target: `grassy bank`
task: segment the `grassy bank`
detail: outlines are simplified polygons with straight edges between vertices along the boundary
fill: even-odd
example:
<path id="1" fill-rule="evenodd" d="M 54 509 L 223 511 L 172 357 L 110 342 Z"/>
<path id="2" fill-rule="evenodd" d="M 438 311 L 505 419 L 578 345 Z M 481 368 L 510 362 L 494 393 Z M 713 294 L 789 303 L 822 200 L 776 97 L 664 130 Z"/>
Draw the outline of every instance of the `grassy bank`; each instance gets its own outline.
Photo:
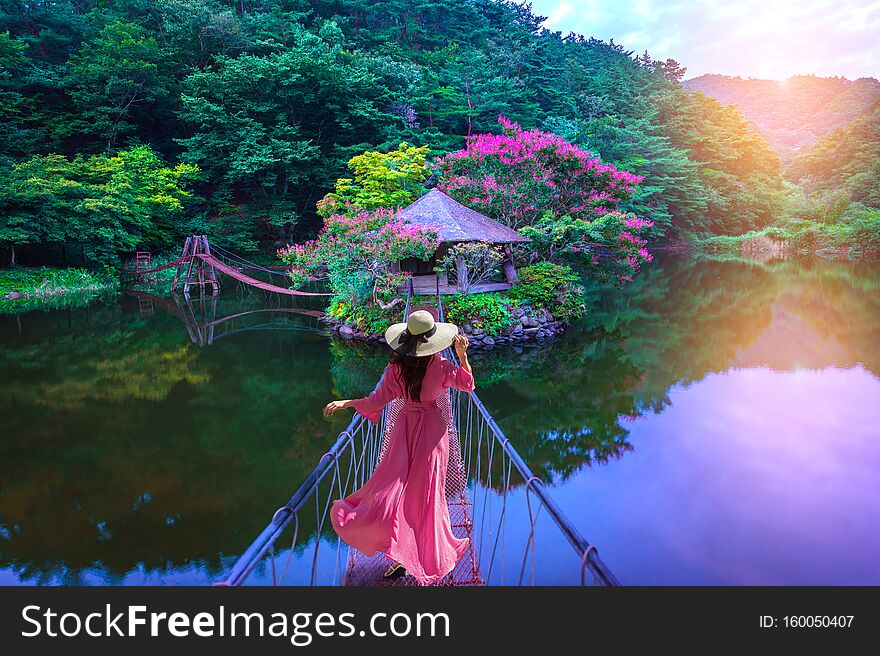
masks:
<path id="1" fill-rule="evenodd" d="M 848 258 L 854 260 L 877 258 L 880 254 L 880 210 L 863 210 L 843 215 L 837 222 L 823 223 L 801 219 L 791 219 L 781 224 L 735 236 L 722 235 L 708 236 L 689 235 L 696 250 L 713 254 L 726 255 L 742 255 L 752 257 L 782 257 L 793 254 Z"/>
<path id="2" fill-rule="evenodd" d="M 115 291 L 119 284 L 116 278 L 80 269 L 32 268 L 18 267 L 0 270 L 0 311 L 18 311 L 36 307 L 56 307 L 89 299 L 104 293 Z"/>

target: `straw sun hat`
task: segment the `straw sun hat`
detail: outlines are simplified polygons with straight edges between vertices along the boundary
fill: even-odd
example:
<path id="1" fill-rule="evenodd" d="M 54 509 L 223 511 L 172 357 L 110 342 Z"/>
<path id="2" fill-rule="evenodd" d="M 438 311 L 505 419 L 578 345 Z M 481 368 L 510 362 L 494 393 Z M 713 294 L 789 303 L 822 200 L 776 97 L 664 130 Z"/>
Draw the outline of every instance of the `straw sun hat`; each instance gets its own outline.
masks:
<path id="1" fill-rule="evenodd" d="M 458 327 L 451 323 L 436 322 L 430 312 L 423 310 L 419 310 L 410 314 L 406 323 L 397 323 L 390 326 L 385 333 L 385 340 L 392 349 L 401 355 L 426 356 L 441 352 L 452 344 L 458 332 Z"/>

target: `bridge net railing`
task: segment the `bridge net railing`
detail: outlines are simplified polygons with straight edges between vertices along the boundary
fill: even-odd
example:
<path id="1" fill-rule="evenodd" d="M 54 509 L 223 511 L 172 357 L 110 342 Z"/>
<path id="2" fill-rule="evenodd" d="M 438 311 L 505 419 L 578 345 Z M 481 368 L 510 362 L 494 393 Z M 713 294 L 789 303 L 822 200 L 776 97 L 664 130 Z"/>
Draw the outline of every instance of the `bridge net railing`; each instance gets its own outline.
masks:
<path id="1" fill-rule="evenodd" d="M 527 585 L 547 583 L 614 585 L 619 584 L 592 546 L 566 518 L 539 477 L 535 477 L 475 394 L 452 391 L 449 398 L 450 422 L 450 459 L 445 487 L 454 531 L 460 537 L 470 537 L 472 550 L 439 585 Z M 223 584 L 320 585 L 407 585 L 410 577 L 389 582 L 380 577 L 387 564 L 380 555 L 371 559 L 351 549 L 337 537 L 328 518 L 332 502 L 358 489 L 368 479 L 383 452 L 398 408 L 391 402 L 376 425 L 357 414 L 287 503 L 278 509 L 264 530 L 237 560 Z M 563 573 L 555 563 L 568 562 Z M 551 551 L 543 554 L 542 545 Z"/>
<path id="2" fill-rule="evenodd" d="M 470 538 L 470 549 L 450 574 L 438 583 L 448 585 L 517 585 L 542 583 L 537 577 L 539 520 L 553 528 L 555 550 L 548 556 L 552 564 L 559 560 L 558 545 L 567 542 L 574 572 L 560 580 L 557 573 L 551 581 L 586 584 L 619 585 L 619 581 L 600 558 L 596 547 L 588 542 L 561 511 L 541 479 L 533 474 L 476 394 L 451 390 L 437 401 L 448 425 L 450 444 L 445 489 L 454 534 Z M 384 409 L 380 423 L 373 424 L 358 413 L 287 503 L 276 511 L 271 521 L 234 565 L 224 584 L 241 585 L 257 570 L 259 581 L 274 584 L 384 585 L 382 556 L 371 558 L 345 546 L 330 525 L 329 512 L 333 500 L 347 496 L 366 482 L 387 447 L 392 427 L 404 400 L 394 400 Z M 438 284 L 433 315 L 443 322 L 444 312 Z M 408 317 L 415 294 L 410 280 L 403 318 Z M 447 349 L 445 357 L 458 361 L 451 349 Z M 396 584 L 406 584 L 410 577 L 405 577 Z"/>

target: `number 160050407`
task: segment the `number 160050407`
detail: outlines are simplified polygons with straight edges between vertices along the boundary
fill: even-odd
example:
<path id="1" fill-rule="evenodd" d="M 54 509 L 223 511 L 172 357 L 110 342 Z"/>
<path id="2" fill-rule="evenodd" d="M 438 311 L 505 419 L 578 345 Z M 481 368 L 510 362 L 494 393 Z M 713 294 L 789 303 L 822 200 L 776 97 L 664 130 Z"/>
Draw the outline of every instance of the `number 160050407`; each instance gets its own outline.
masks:
<path id="1" fill-rule="evenodd" d="M 816 615 L 800 615 L 796 616 L 783 616 L 783 625 L 787 628 L 850 628 L 855 617 L 851 615 L 830 616 Z"/>

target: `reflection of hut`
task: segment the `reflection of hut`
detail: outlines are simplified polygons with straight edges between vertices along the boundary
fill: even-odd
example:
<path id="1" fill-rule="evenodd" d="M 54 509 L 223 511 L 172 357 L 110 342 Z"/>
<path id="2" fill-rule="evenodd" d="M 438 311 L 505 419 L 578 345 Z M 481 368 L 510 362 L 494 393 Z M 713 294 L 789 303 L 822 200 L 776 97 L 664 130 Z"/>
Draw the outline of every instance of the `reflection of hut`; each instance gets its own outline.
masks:
<path id="1" fill-rule="evenodd" d="M 509 288 L 516 278 L 516 272 L 512 261 L 511 244 L 531 241 L 514 230 L 459 203 L 437 189 L 431 191 L 400 211 L 397 215 L 413 224 L 432 229 L 438 233 L 440 245 L 430 260 L 405 259 L 398 263 L 399 270 L 411 272 L 415 291 L 419 293 L 433 293 L 439 281 L 440 292 L 448 293 L 457 289 L 450 285 L 445 272 L 438 274 L 434 271 L 437 262 L 445 256 L 451 244 L 476 241 L 492 243 L 504 249 L 507 257 L 501 265 L 505 280 L 487 282 L 471 288 L 471 292 L 499 291 Z M 467 280 L 467 269 L 465 263 L 459 259 L 456 268 L 458 281 Z"/>

